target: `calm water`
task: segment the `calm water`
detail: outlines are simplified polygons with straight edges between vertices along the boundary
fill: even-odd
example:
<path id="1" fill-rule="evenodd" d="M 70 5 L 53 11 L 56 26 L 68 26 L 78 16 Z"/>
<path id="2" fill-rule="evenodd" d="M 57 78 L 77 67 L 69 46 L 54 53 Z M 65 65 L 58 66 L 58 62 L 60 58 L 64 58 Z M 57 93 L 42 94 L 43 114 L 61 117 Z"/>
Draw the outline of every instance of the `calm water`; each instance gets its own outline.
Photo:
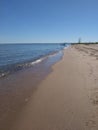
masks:
<path id="1" fill-rule="evenodd" d="M 13 72 L 17 70 L 19 70 L 30 65 L 34 65 L 36 63 L 40 62 L 42 58 L 54 52 L 57 52 L 62 49 L 66 46 L 68 45 L 63 46 L 60 44 L 1 44 L 0 47 L 0 77 L 11 72 Z"/>

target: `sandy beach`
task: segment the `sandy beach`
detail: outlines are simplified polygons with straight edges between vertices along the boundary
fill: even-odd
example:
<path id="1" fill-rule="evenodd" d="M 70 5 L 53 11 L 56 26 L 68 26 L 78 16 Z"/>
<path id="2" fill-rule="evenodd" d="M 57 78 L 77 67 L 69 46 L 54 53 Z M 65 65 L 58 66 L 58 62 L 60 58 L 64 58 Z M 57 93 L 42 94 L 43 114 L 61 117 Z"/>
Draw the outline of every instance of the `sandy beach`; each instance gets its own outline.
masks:
<path id="1" fill-rule="evenodd" d="M 23 108 L 18 112 L 14 122 L 10 125 L 10 130 L 98 130 L 98 70 L 97 72 L 98 66 L 98 45 L 73 45 L 64 50 L 64 55 L 62 59 L 54 65 L 52 67 L 52 72 L 39 84 L 37 88 L 32 94 L 32 95 L 29 100 Z M 32 85 L 32 81 L 30 81 L 28 85 Z M 6 130 L 8 130 L 7 127 Z"/>
<path id="2" fill-rule="evenodd" d="M 98 130 L 98 0 L 0 0 L 0 130 Z"/>
<path id="3" fill-rule="evenodd" d="M 95 55 L 95 54 L 97 46 L 96 47 L 91 45 L 85 46 L 87 45 L 73 45 L 65 50 L 63 59 L 52 67 L 53 71 L 52 73 L 48 75 L 45 80 L 42 81 L 33 95 L 30 100 L 21 112 L 18 117 L 16 121 L 13 125 L 12 130 L 65 130 L 97 130 L 98 128 L 98 70 L 97 72 L 98 62 Z"/>

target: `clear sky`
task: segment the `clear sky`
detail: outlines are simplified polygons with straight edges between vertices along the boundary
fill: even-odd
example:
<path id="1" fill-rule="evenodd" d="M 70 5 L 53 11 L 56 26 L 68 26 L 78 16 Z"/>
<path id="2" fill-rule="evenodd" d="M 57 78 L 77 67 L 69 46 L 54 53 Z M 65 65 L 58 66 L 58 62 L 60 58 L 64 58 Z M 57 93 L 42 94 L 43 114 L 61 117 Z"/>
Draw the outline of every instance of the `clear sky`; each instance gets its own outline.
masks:
<path id="1" fill-rule="evenodd" d="M 83 41 L 89 42 L 94 41 L 98 41 L 98 0 L 0 0 L 0 43 L 25 43 L 32 42 L 36 43 L 43 42 L 77 42 L 80 36 L 82 40 Z"/>

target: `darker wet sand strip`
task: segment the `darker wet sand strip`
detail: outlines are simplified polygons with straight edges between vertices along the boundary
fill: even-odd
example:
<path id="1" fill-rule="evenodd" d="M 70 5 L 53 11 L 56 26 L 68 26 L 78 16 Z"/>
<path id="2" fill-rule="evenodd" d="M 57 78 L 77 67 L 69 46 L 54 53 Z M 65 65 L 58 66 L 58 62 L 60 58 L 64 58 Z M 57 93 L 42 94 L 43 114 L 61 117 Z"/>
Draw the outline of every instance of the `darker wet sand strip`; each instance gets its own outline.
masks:
<path id="1" fill-rule="evenodd" d="M 97 72 L 92 64 L 94 63 L 96 67 L 97 65 L 98 67 L 98 61 L 83 51 L 81 51 L 74 46 L 72 46 L 70 47 L 64 51 L 64 56 L 62 60 L 53 66 L 53 72 L 42 81 L 38 87 L 38 88 L 33 94 L 30 100 L 20 113 L 17 118 L 16 122 L 12 125 L 12 129 L 10 130 L 97 130 L 98 128 L 98 117 L 97 104 L 93 104 L 92 102 L 93 98 L 92 95 L 94 90 L 96 91 L 98 90 L 97 85 L 98 87 L 98 83 L 96 80 L 96 84 L 95 86 L 95 76 L 97 80 Z M 94 89 L 96 85 L 96 89 L 97 90 Z"/>
<path id="2" fill-rule="evenodd" d="M 24 68 L 24 69 L 11 74 L 5 77 L 0 78 L 0 130 L 11 130 L 12 125 L 13 125 L 19 115 L 19 114 L 30 99 L 33 94 L 38 88 L 38 84 L 52 71 L 51 66 L 61 59 L 63 55 L 63 53 L 62 51 L 58 51 L 60 52 L 53 53 L 48 56 L 41 62 L 32 66 L 33 67 Z"/>

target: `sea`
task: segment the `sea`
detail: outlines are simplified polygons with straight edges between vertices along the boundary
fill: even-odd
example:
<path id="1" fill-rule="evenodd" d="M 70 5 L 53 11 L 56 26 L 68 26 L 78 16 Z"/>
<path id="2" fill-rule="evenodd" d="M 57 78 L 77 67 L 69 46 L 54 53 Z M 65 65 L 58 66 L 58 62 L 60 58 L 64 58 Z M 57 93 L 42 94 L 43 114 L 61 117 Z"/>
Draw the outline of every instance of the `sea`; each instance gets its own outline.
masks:
<path id="1" fill-rule="evenodd" d="M 45 58 L 55 53 L 57 53 L 68 46 L 70 45 L 66 43 L 67 44 L 58 44 L 58 43 L 53 44 L 45 43 L 47 44 L 43 43 L 44 44 L 40 43 L 32 43 L 34 44 L 28 43 L 23 43 L 19 44 L 18 42 L 18 44 L 12 43 L 14 44 L 10 43 L 12 44 L 0 44 L 0 77 L 3 77 L 7 75 L 23 69 L 29 67 L 33 66 L 44 60 Z"/>

